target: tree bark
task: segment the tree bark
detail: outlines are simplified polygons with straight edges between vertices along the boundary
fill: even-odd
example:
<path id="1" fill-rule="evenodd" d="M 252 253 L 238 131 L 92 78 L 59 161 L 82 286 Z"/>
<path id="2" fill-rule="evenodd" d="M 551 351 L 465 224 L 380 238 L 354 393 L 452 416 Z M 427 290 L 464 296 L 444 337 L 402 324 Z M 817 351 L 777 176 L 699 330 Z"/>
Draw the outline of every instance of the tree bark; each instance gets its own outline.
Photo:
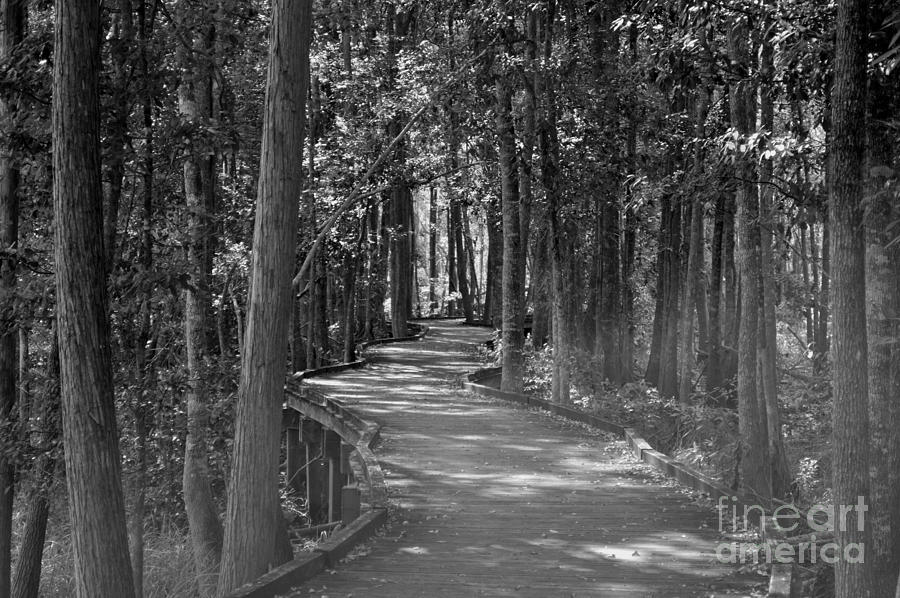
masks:
<path id="1" fill-rule="evenodd" d="M 709 296 L 709 329 L 708 356 L 706 376 L 706 393 L 714 393 L 722 386 L 722 338 L 721 333 L 722 313 L 723 239 L 724 217 L 725 203 L 723 197 L 716 199 L 711 250 L 711 266 Z"/>
<path id="2" fill-rule="evenodd" d="M 782 422 L 777 392 L 777 347 L 774 276 L 773 253 L 775 218 L 773 203 L 774 196 L 772 160 L 764 158 L 759 164 L 759 206 L 760 253 L 759 302 L 758 359 L 759 389 L 764 397 L 767 430 L 769 463 L 773 498 L 784 499 L 788 497 L 792 478 L 783 440 Z M 770 36 L 773 29 L 772 17 L 768 16 L 763 20 L 763 39 L 760 54 L 760 128 L 771 136 L 775 133 L 774 109 L 773 60 L 774 52 Z M 773 10 L 770 4 L 765 10 Z"/>
<path id="3" fill-rule="evenodd" d="M 184 318 L 185 352 L 188 381 L 186 396 L 186 429 L 183 480 L 183 493 L 201 596 L 211 597 L 215 591 L 222 546 L 222 527 L 211 490 L 208 457 L 209 431 L 209 378 L 208 315 L 211 309 L 209 281 L 211 275 L 210 236 L 211 232 L 209 208 L 214 170 L 208 147 L 203 147 L 198 134 L 187 138 L 187 156 L 182 164 L 188 224 L 187 261 L 190 280 L 184 291 L 185 309 Z M 213 79 L 206 56 L 210 48 L 208 33 L 203 31 L 212 25 L 204 25 L 198 33 L 189 33 L 188 46 L 181 46 L 178 53 L 184 77 L 178 90 L 179 112 L 189 126 L 199 128 L 210 118 Z M 185 31 L 192 32 L 197 18 L 189 4 L 179 4 L 180 22 Z"/>
<path id="4" fill-rule="evenodd" d="M 568 403 L 570 399 L 570 362 L 571 345 L 567 287 L 566 281 L 568 268 L 566 235 L 559 178 L 559 142 L 557 126 L 557 112 L 555 82 L 546 77 L 542 77 L 544 101 L 539 135 L 541 159 L 542 180 L 548 205 L 550 270 L 550 301 L 552 324 L 553 352 L 552 399 L 557 403 Z M 549 64 L 552 58 L 556 1 L 550 0 L 544 22 L 544 60 Z"/>
<path id="5" fill-rule="evenodd" d="M 18 337 L 17 319 L 15 312 L 17 279 L 19 200 L 19 169 L 11 148 L 4 142 L 0 150 L 0 252 L 8 257 L 0 257 L 0 296 L 7 298 L 0 309 L 0 424 L 8 423 L 17 399 L 16 378 L 18 364 L 16 348 Z M 15 473 L 13 465 L 0 456 L 0 596 L 8 596 L 11 589 L 11 563 L 14 486 Z M 24 35 L 25 17 L 23 4 L 14 0 L 1 0 L 0 5 L 0 62 L 12 58 L 15 46 L 22 41 Z M 11 122 L 15 108 L 15 98 L 5 91 L 0 98 L 0 117 L 5 122 Z M 4 137 L 10 138 L 12 131 L 4 131 Z"/>
<path id="6" fill-rule="evenodd" d="M 126 159 L 129 146 L 128 133 L 128 121 L 131 110 L 131 100 L 129 89 L 131 53 L 134 40 L 134 32 L 132 6 L 131 0 L 118 0 L 111 27 L 113 31 L 109 37 L 113 66 L 112 95 L 113 111 L 109 132 L 109 154 L 107 159 L 109 184 L 107 203 L 104 212 L 104 241 L 108 271 L 112 271 L 116 254 L 117 226 L 125 172 Z"/>
<path id="7" fill-rule="evenodd" d="M 521 247 L 520 243 L 521 225 L 519 210 L 520 199 L 514 128 L 512 118 L 512 90 L 505 76 L 501 73 L 495 80 L 496 108 L 496 122 L 502 190 L 501 198 L 503 230 L 502 309 L 502 368 L 501 389 L 508 392 L 522 393 L 524 381 L 524 349 L 522 280 L 519 273 Z"/>
<path id="8" fill-rule="evenodd" d="M 103 198 L 101 182 L 99 81 L 100 65 L 100 4 L 91 0 L 59 0 L 55 1 L 53 103 L 54 228 L 58 335 L 60 358 L 63 433 L 70 518 L 75 562 L 75 591 L 78 598 L 133 597 L 133 586 L 128 549 L 114 398 L 103 244 L 95 242 L 103 233 Z"/>
<path id="9" fill-rule="evenodd" d="M 278 492 L 281 409 L 287 358 L 287 336 L 291 305 L 291 282 L 298 213 L 297 201 L 302 191 L 302 175 L 296 158 L 302 154 L 306 99 L 309 77 L 309 51 L 312 15 L 311 2 L 273 0 L 269 58 L 253 247 L 249 312 L 236 409 L 234 451 L 219 590 L 220 597 L 280 564 L 275 540 L 284 526 Z"/>
<path id="10" fill-rule="evenodd" d="M 436 288 L 437 280 L 437 238 L 438 234 L 437 225 L 437 191 L 433 186 L 429 188 L 429 309 L 430 315 L 437 315 L 438 311 L 438 304 Z"/>
<path id="11" fill-rule="evenodd" d="M 889 596 L 894 589 L 895 576 L 900 565 L 900 429 L 900 289 L 900 244 L 894 241 L 897 235 L 892 223 L 900 221 L 900 210 L 895 195 L 898 183 L 894 170 L 897 164 L 896 154 L 893 148 L 894 134 L 885 124 L 895 118 L 898 109 L 896 81 L 876 75 L 872 77 L 869 87 L 868 184 L 866 219 L 866 293 L 868 340 L 868 366 L 871 473 L 871 550 L 872 592 L 874 596 Z M 818 330 L 816 353 L 821 350 Z M 828 279 L 823 275 L 823 285 Z"/>
<path id="12" fill-rule="evenodd" d="M 833 134 L 831 152 L 830 214 L 832 239 L 831 256 L 833 295 L 833 397 L 833 485 L 835 505 L 852 505 L 869 496 L 869 438 L 867 361 L 865 249 L 862 208 L 865 152 L 867 67 L 866 46 L 868 14 L 868 0 L 839 0 L 837 4 L 836 37 L 832 112 Z M 835 564 L 835 597 L 842 598 L 869 596 L 871 578 L 868 561 L 856 564 L 842 558 Z M 848 526 L 836 526 L 835 536 L 841 553 L 848 544 L 862 542 L 869 545 L 869 525 L 859 526 L 852 520 Z"/>
<path id="13" fill-rule="evenodd" d="M 759 204 L 755 180 L 756 174 L 749 156 L 739 156 L 735 166 L 738 181 L 737 202 L 737 236 L 739 244 L 740 286 L 740 330 L 738 340 L 737 393 L 741 448 L 740 462 L 741 484 L 743 488 L 767 504 L 772 498 L 772 485 L 768 443 L 764 394 L 758 386 L 757 355 L 759 339 L 760 256 Z M 732 85 L 730 102 L 732 123 L 741 135 L 750 135 L 753 121 L 753 93 L 749 76 L 749 30 L 743 18 L 730 32 L 729 44 L 732 60 L 746 77 Z"/>

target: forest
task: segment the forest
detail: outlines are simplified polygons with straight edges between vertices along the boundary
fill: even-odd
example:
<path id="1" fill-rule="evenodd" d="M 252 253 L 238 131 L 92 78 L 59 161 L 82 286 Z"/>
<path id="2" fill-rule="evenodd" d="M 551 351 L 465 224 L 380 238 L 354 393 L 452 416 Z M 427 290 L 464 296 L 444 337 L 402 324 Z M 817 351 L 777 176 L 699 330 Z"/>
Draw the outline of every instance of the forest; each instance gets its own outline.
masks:
<path id="1" fill-rule="evenodd" d="M 900 592 L 900 6 L 888 0 L 214 0 L 1 0 L 0 27 L 0 598 L 222 596 L 291 558 L 282 511 L 285 484 L 278 471 L 283 387 L 287 374 L 354 360 L 360 341 L 405 336 L 413 320 L 449 316 L 497 330 L 486 358 L 502 368 L 502 389 L 577 407 L 639 429 L 667 452 L 766 505 L 853 505 L 862 496 L 868 509 L 865 528 L 835 526 L 837 544 L 866 543 L 864 563 L 836 562 L 827 596 L 889 598 Z"/>

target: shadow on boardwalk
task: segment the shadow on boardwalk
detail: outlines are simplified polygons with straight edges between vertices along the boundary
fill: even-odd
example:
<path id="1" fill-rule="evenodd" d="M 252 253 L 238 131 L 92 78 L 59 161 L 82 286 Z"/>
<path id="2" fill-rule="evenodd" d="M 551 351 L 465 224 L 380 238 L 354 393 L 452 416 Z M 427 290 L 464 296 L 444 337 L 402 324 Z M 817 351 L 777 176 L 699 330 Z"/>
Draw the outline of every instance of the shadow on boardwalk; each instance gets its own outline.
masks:
<path id="1" fill-rule="evenodd" d="M 372 366 L 310 381 L 326 393 L 354 405 L 364 417 L 383 424 L 382 443 L 376 451 L 386 475 L 391 501 L 395 509 L 389 529 L 335 571 L 320 575 L 295 593 L 294 597 L 430 597 L 507 596 L 528 597 L 749 595 L 759 576 L 735 575 L 733 568 L 716 562 L 717 518 L 713 511 L 699 506 L 628 455 L 621 440 L 540 413 L 518 409 L 465 393 L 460 389 L 459 374 L 477 366 L 470 347 L 487 336 L 485 329 L 461 326 L 454 321 L 435 322 L 424 342 L 379 347 Z"/>

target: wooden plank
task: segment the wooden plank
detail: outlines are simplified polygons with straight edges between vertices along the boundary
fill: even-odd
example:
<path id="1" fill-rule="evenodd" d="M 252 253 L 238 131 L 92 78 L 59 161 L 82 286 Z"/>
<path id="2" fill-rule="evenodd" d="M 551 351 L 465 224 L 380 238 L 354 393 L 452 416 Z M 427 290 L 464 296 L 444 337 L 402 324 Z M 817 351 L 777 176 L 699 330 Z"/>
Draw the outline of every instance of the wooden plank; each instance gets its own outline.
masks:
<path id="1" fill-rule="evenodd" d="M 326 560 L 325 555 L 318 553 L 311 553 L 300 557 L 272 570 L 252 583 L 245 585 L 226 596 L 226 598 L 271 598 L 275 595 L 289 593 L 292 589 L 315 576 L 325 568 Z"/>

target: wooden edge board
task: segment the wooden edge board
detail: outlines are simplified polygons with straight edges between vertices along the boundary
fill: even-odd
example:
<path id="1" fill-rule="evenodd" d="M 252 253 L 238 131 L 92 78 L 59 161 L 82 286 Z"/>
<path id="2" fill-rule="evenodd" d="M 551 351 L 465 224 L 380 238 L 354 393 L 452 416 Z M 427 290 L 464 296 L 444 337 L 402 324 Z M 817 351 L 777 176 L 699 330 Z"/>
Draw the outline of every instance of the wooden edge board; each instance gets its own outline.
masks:
<path id="1" fill-rule="evenodd" d="M 463 387 L 479 395 L 502 399 L 521 404 L 539 407 L 552 413 L 614 433 L 622 435 L 637 459 L 647 463 L 687 487 L 708 495 L 712 499 L 736 497 L 739 504 L 749 506 L 755 504 L 752 499 L 729 489 L 702 473 L 656 450 L 632 428 L 627 428 L 567 406 L 558 405 L 522 394 L 505 392 L 480 382 L 498 376 L 502 368 L 492 367 L 477 370 L 466 375 Z M 791 565 L 773 564 L 771 569 L 769 596 L 774 597 L 794 598 L 799 595 L 796 589 L 798 578 L 796 567 Z M 774 540 L 785 537 L 775 525 L 760 526 L 764 536 Z M 759 525 L 760 519 L 756 509 L 751 509 L 747 515 L 752 523 Z M 766 516 L 765 521 L 771 523 L 771 518 Z M 782 589 L 787 587 L 787 593 Z"/>
<path id="2" fill-rule="evenodd" d="M 387 520 L 387 509 L 382 507 L 377 507 L 372 510 L 365 512 L 347 526 L 337 531 L 327 540 L 314 550 L 325 557 L 326 566 L 333 568 L 358 544 L 370 538 Z"/>
<path id="3" fill-rule="evenodd" d="M 241 587 L 225 596 L 228 598 L 271 598 L 279 594 L 285 594 L 289 592 L 295 587 L 307 581 L 325 569 L 327 562 L 327 555 L 316 551 L 297 558 L 271 570 L 254 581 Z"/>
<path id="4" fill-rule="evenodd" d="M 777 563 L 772 565 L 768 589 L 768 596 L 771 598 L 798 598 L 801 594 L 800 580 L 795 563 Z"/>

